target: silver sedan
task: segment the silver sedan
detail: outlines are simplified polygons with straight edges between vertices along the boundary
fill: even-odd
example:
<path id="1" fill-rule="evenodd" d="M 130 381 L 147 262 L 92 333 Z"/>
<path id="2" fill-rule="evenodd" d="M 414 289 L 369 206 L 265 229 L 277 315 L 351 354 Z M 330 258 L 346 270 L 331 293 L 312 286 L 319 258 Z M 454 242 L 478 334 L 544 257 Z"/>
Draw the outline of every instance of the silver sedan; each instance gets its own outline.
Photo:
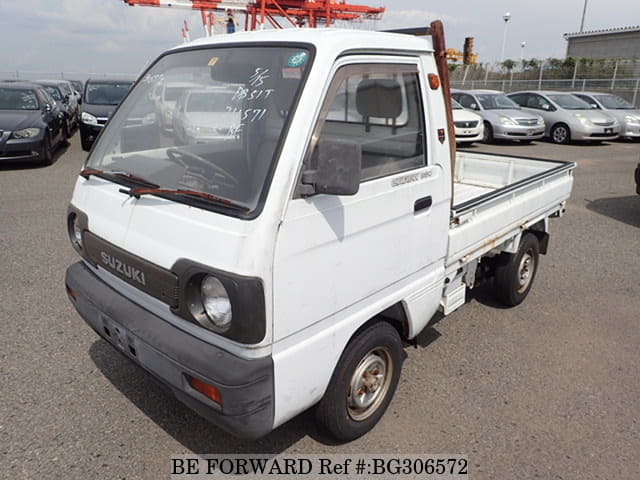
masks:
<path id="1" fill-rule="evenodd" d="M 454 90 L 451 96 L 464 107 L 475 112 L 483 118 L 484 128 L 483 142 L 489 143 L 495 139 L 508 140 L 517 140 L 524 143 L 543 138 L 545 130 L 544 120 L 540 115 L 522 110 L 520 106 L 508 98 L 503 92 L 492 90 Z"/>
<path id="2" fill-rule="evenodd" d="M 621 126 L 620 137 L 631 139 L 636 139 L 640 138 L 640 110 L 623 98 L 612 94 L 599 92 L 573 92 L 574 95 L 590 104 L 592 107 L 603 111 L 617 119 Z"/>
<path id="3" fill-rule="evenodd" d="M 525 91 L 512 93 L 507 95 L 525 110 L 542 115 L 545 121 L 546 127 L 545 133 L 554 143 L 566 144 L 572 141 L 590 141 L 597 142 L 605 140 L 612 140 L 618 137 L 620 130 L 620 123 L 613 117 L 599 110 L 595 110 L 586 102 L 567 92 L 541 91 Z"/>

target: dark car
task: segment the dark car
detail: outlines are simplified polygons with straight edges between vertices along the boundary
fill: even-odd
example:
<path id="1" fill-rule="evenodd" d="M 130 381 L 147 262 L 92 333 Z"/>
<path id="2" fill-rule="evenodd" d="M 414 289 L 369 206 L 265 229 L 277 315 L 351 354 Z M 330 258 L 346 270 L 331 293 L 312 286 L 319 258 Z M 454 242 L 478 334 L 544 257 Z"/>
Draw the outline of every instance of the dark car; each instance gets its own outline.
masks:
<path id="1" fill-rule="evenodd" d="M 73 88 L 77 93 L 79 97 L 80 102 L 80 104 L 82 100 L 82 96 L 84 89 L 84 82 L 83 82 L 79 80 L 69 80 Z"/>
<path id="2" fill-rule="evenodd" d="M 41 86 L 29 83 L 14 82 L 10 83 L 0 83 L 0 161 L 19 161 L 36 160 L 50 165 L 54 158 L 53 153 L 56 147 L 65 141 L 64 130 L 64 115 L 59 109 L 57 105 Z"/>
<path id="3" fill-rule="evenodd" d="M 109 118 L 117 106 L 126 95 L 134 81 L 128 79 L 90 79 L 86 82 L 83 95 L 83 99 L 80 118 L 80 126 L 81 142 L 83 150 L 89 151 Z"/>
<path id="4" fill-rule="evenodd" d="M 636 193 L 640 195 L 640 163 L 636 166 L 635 172 L 636 192 Z"/>
<path id="5" fill-rule="evenodd" d="M 65 122 L 64 126 L 66 138 L 71 138 L 73 130 L 79 123 L 79 110 L 78 99 L 71 90 L 71 86 L 67 81 L 61 80 L 39 80 L 33 83 L 41 85 L 53 98 L 57 102 L 65 117 Z"/>

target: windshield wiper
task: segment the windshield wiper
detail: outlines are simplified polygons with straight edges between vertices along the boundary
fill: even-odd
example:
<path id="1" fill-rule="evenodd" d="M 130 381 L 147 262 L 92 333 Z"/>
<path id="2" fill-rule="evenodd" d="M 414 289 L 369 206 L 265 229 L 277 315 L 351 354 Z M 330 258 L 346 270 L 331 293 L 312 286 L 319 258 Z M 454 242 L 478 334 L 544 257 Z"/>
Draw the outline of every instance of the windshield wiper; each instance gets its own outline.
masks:
<path id="1" fill-rule="evenodd" d="M 119 192 L 124 193 L 137 199 L 138 199 L 143 195 L 152 195 L 156 194 L 163 195 L 172 195 L 202 199 L 214 203 L 222 205 L 229 208 L 246 212 L 250 211 L 250 208 L 246 205 L 234 202 L 225 198 L 202 192 L 190 190 L 155 188 L 133 188 L 129 189 L 120 189 Z"/>
<path id="2" fill-rule="evenodd" d="M 114 176 L 120 178 L 151 188 L 156 188 L 160 186 L 142 177 L 136 175 L 129 172 L 121 171 L 106 171 L 95 169 L 86 168 L 81 171 L 80 174 L 83 178 L 88 179 L 92 175 L 107 177 L 112 177 Z"/>

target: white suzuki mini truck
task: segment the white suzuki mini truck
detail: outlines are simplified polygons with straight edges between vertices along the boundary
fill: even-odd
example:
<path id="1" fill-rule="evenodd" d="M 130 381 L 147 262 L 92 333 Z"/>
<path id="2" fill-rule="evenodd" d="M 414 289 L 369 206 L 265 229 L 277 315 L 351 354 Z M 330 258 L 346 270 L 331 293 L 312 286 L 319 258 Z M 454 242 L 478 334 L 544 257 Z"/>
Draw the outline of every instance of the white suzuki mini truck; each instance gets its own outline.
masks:
<path id="1" fill-rule="evenodd" d="M 244 438 L 259 438 L 314 405 L 319 423 L 336 438 L 349 441 L 371 430 L 385 412 L 400 379 L 404 343 L 413 340 L 439 309 L 446 315 L 464 304 L 466 291 L 483 278 L 492 278 L 496 294 L 506 305 L 517 305 L 529 294 L 541 255 L 547 251 L 550 217 L 561 216 L 571 191 L 573 163 L 474 153 L 452 154 L 447 108 L 447 78 L 439 76 L 431 38 L 389 33 L 324 29 L 294 29 L 241 33 L 196 41 L 163 53 L 136 82 L 95 145 L 77 181 L 67 216 L 70 240 L 82 259 L 67 270 L 65 287 L 80 316 L 104 339 L 171 389 L 178 399 L 225 431 Z M 183 124 L 191 144 L 163 130 L 154 110 L 153 93 L 165 83 L 225 97 L 225 108 L 209 109 L 210 118 Z"/>

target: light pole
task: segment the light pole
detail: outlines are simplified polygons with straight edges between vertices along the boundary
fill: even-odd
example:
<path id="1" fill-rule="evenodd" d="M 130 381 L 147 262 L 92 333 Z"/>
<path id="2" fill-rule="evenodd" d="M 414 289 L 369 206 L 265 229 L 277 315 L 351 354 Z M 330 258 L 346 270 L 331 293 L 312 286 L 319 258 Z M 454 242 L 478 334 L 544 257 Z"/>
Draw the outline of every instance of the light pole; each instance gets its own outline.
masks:
<path id="1" fill-rule="evenodd" d="M 582 16 L 581 24 L 580 28 L 580 32 L 583 32 L 584 25 L 587 8 L 588 0 L 585 0 L 584 3 L 583 11 Z"/>
<path id="2" fill-rule="evenodd" d="M 501 64 L 504 60 L 505 49 L 506 43 L 507 28 L 507 24 L 511 17 L 511 14 L 508 12 L 503 15 L 504 24 L 504 28 L 503 39 L 501 55 L 500 60 Z"/>

